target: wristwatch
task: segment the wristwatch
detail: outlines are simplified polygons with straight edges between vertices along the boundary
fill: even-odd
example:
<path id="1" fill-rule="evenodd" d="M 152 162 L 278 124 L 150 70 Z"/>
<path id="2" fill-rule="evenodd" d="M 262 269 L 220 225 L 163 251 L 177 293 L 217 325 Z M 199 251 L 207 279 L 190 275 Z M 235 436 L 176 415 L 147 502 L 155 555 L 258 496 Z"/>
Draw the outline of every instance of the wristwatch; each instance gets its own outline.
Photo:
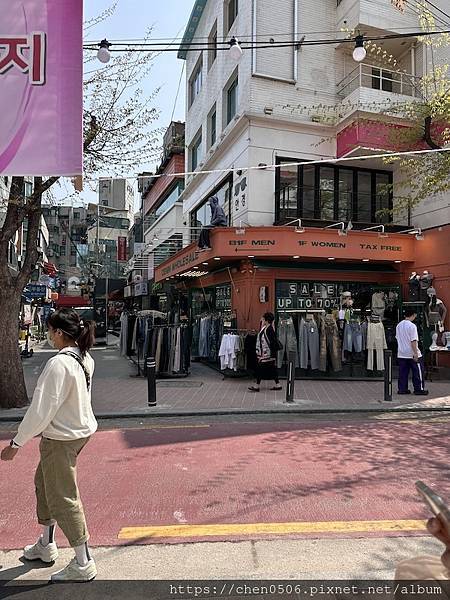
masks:
<path id="1" fill-rule="evenodd" d="M 21 447 L 13 441 L 15 440 L 11 440 L 10 442 L 10 446 L 15 449 L 17 449 Z"/>

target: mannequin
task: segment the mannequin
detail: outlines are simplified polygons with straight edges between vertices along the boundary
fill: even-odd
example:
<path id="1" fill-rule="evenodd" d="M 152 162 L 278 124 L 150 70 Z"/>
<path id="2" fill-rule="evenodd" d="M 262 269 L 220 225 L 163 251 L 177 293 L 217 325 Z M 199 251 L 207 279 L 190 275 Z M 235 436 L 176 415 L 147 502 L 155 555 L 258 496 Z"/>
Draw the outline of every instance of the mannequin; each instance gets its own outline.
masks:
<path id="1" fill-rule="evenodd" d="M 444 332 L 444 323 L 447 313 L 447 309 L 444 303 L 434 295 L 430 297 L 430 303 L 426 309 L 426 315 L 428 327 L 432 330 L 438 332 Z"/>
<path id="2" fill-rule="evenodd" d="M 383 320 L 386 307 L 385 298 L 385 294 L 382 290 L 378 292 L 374 292 L 372 296 L 372 300 L 371 305 L 372 314 L 378 315 L 382 321 Z"/>
<path id="3" fill-rule="evenodd" d="M 409 302 L 415 302 L 419 300 L 420 294 L 419 289 L 420 291 L 420 277 L 415 271 L 411 273 L 409 280 Z"/>
<path id="4" fill-rule="evenodd" d="M 428 296 L 427 291 L 432 285 L 434 278 L 433 274 L 426 270 L 425 269 L 420 277 L 420 301 L 428 301 Z"/>

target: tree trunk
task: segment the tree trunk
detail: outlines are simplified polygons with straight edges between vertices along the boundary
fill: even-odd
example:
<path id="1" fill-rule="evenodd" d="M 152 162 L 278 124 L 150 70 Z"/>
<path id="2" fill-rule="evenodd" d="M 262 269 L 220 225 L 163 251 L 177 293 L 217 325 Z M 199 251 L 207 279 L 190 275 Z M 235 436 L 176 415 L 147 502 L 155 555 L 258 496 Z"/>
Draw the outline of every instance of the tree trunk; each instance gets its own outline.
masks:
<path id="1" fill-rule="evenodd" d="M 19 348 L 19 319 L 21 295 L 16 288 L 5 282 L 0 277 L 0 330 L 1 334 L 0 351 L 0 408 L 16 408 L 28 405 L 28 400 Z"/>

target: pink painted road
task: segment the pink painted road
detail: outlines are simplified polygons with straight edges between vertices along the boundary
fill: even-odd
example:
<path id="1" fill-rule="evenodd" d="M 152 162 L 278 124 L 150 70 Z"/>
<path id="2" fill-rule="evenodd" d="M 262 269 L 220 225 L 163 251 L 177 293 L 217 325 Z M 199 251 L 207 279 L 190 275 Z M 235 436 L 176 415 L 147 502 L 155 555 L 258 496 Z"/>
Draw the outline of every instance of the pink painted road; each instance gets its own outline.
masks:
<path id="1" fill-rule="evenodd" d="M 145 429 L 122 429 L 98 432 L 79 457 L 79 482 L 91 533 L 91 544 L 98 546 L 132 543 L 157 543 L 249 538 L 241 535 L 210 535 L 185 538 L 143 537 L 133 540 L 118 539 L 119 531 L 124 527 L 191 525 L 280 523 L 425 519 L 429 514 L 415 495 L 413 484 L 419 478 L 435 484 L 437 489 L 450 499 L 449 446 L 449 419 L 431 421 L 347 421 L 328 424 L 322 421 L 250 422 L 193 421 L 190 425 L 153 425 Z M 0 463 L 0 549 L 16 549 L 33 540 L 39 529 L 35 522 L 33 477 L 38 458 L 38 441 L 34 440 L 23 449 L 12 463 Z M 323 534 L 296 534 L 288 537 L 323 537 L 335 534 L 331 531 Z M 276 534 L 255 534 L 251 538 L 277 538 Z M 1 440 L 9 440 L 10 434 L 1 432 Z"/>

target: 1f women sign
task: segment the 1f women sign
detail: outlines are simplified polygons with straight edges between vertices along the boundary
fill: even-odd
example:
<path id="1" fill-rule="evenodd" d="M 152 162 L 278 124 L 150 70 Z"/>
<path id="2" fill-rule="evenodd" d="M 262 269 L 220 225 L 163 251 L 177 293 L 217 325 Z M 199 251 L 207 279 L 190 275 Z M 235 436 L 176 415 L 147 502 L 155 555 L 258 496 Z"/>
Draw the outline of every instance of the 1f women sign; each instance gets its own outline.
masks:
<path id="1" fill-rule="evenodd" d="M 69 176 L 82 175 L 82 0 L 0 0 L 0 175 Z"/>

